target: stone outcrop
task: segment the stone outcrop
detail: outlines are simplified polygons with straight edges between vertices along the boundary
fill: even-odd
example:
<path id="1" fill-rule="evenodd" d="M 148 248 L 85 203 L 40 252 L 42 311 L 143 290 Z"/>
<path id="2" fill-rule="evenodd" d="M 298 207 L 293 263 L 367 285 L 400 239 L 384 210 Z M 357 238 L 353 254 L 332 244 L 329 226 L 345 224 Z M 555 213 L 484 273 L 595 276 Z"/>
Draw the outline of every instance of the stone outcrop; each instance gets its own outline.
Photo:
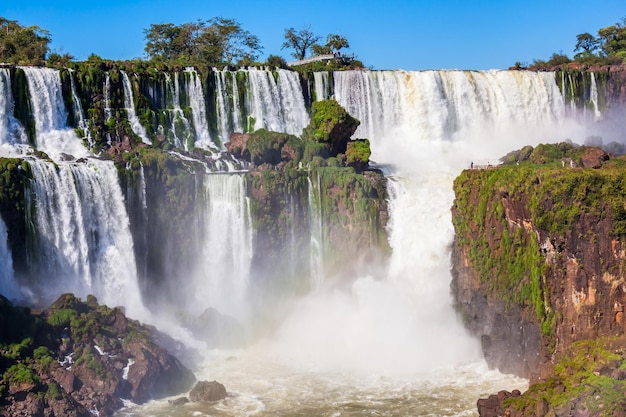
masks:
<path id="1" fill-rule="evenodd" d="M 189 393 L 189 399 L 193 402 L 211 402 L 218 401 L 224 399 L 228 396 L 226 389 L 223 384 L 216 381 L 199 381 Z"/>
<path id="2" fill-rule="evenodd" d="M 585 341 L 610 337 L 625 340 L 624 305 L 626 301 L 626 248 L 624 244 L 624 192 L 622 161 L 607 161 L 607 155 L 601 150 L 584 149 L 576 159 L 576 168 L 562 167 L 558 160 L 541 165 L 506 166 L 493 170 L 464 171 L 455 182 L 456 199 L 452 210 L 456 234 L 453 252 L 453 293 L 466 326 L 481 339 L 484 354 L 490 366 L 528 378 L 532 384 L 548 384 L 551 390 L 559 390 L 554 380 L 579 371 L 559 372 L 573 354 L 572 348 Z M 624 359 L 622 347 L 602 342 L 596 348 L 615 356 L 613 367 L 616 372 Z M 597 361 L 586 367 L 599 374 L 608 364 Z M 548 400 L 550 410 L 563 405 L 556 400 Z M 620 384 L 617 373 L 613 384 Z M 577 168 L 587 165 L 598 169 Z M 593 380 L 585 386 L 595 386 Z M 543 407 L 536 400 L 534 406 Z M 593 407 L 585 400 L 585 406 Z"/>
<path id="3" fill-rule="evenodd" d="M 9 351 L 2 351 L 2 365 L 4 377 L 0 382 L 0 387 L 4 392 L 4 400 L 0 407 L 0 415 L 90 416 L 95 412 L 102 416 L 107 416 L 123 406 L 122 400 L 126 399 L 138 404 L 154 399 L 186 391 L 196 378 L 182 363 L 153 341 L 157 337 L 155 329 L 143 326 L 137 322 L 127 318 L 119 308 L 112 309 L 98 304 L 96 298 L 91 296 L 84 302 L 69 294 L 65 294 L 40 315 L 26 315 L 28 311 L 12 308 L 7 300 L 3 300 L 3 318 L 23 324 L 25 330 L 15 340 L 26 337 L 20 342 L 11 343 L 11 336 L 7 336 L 8 327 L 4 326 L 2 333 L 3 343 L 9 346 Z M 21 347 L 17 355 L 9 353 L 16 351 L 16 343 Z"/>

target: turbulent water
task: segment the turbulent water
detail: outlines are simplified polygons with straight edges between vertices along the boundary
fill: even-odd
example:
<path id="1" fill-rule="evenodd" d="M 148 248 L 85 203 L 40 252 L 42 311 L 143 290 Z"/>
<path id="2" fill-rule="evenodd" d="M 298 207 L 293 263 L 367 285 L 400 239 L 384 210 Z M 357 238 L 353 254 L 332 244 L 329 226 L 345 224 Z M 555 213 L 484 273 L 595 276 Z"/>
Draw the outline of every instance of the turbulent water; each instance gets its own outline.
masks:
<path id="1" fill-rule="evenodd" d="M 214 404 L 174 406 L 162 400 L 121 410 L 123 416 L 300 416 L 413 415 L 456 416 L 475 415 L 476 399 L 499 389 L 523 388 L 526 382 L 485 369 L 477 340 L 467 335 L 453 312 L 450 294 L 450 246 L 454 235 L 450 217 L 453 178 L 472 162 L 483 165 L 525 145 L 569 139 L 584 141 L 584 125 L 574 120 L 551 74 L 514 71 L 346 71 L 315 74 L 313 90 L 315 98 L 333 97 L 362 122 L 355 136 L 371 139 L 373 159 L 389 178 L 391 219 L 387 230 L 393 254 L 389 262 L 366 276 L 343 277 L 341 288 L 333 287 L 323 279 L 324 253 L 337 249 L 325 247 L 324 222 L 319 207 L 320 182 L 312 176 L 309 182 L 309 214 L 311 225 L 311 292 L 283 306 L 280 325 L 242 350 L 199 349 L 204 359 L 195 369 L 197 378 L 224 382 L 232 397 Z M 93 159 L 73 130 L 68 127 L 58 70 L 25 67 L 35 123 L 37 146 L 58 162 L 34 161 L 29 204 L 37 206 L 38 241 L 40 259 L 35 260 L 43 278 L 20 290 L 35 297 L 70 290 L 82 296 L 94 292 L 103 303 L 126 305 L 130 314 L 146 318 L 136 272 L 145 260 L 134 260 L 128 217 L 113 163 Z M 168 101 L 165 105 L 189 134 L 193 124 L 195 146 L 221 150 L 227 136 L 248 126 L 299 134 L 309 119 L 301 85 L 295 72 L 251 69 L 215 71 L 217 136 L 211 137 L 200 75 L 190 68 L 184 74 L 166 80 Z M 199 258 L 185 279 L 186 310 L 198 313 L 209 307 L 242 320 L 250 319 L 247 307 L 254 296 L 253 239 L 244 176 L 207 173 L 199 200 L 205 202 L 199 222 Z M 0 68 L 0 145 L 14 147 L 27 140 L 11 115 L 10 80 L 6 71 Z M 0 261 L 3 265 L 0 290 L 16 293 L 4 225 L 0 221 Z M 135 113 L 129 75 L 122 73 L 128 117 L 136 134 L 149 143 Z M 106 114 L 110 112 L 110 81 L 107 73 L 104 88 Z M 86 162 L 63 162 L 65 154 L 88 158 Z M 134 205 L 146 209 L 145 189 Z M 184 136 L 175 136 L 185 149 L 189 145 Z M 182 107 L 191 109 L 191 121 L 185 118 Z M 79 122 L 85 118 L 75 101 Z M 245 94 L 240 96 L 238 88 L 245 84 Z"/>
<path id="2" fill-rule="evenodd" d="M 354 137 L 368 137 L 372 144 L 372 159 L 386 172 L 389 180 L 391 218 L 388 230 L 393 254 L 389 264 L 367 276 L 345 277 L 352 284 L 339 288 L 329 287 L 315 270 L 324 260 L 311 252 L 312 293 L 295 301 L 285 313 L 280 327 L 265 339 L 243 350 L 212 350 L 197 371 L 197 378 L 222 381 L 233 396 L 213 405 L 170 406 L 164 401 L 124 410 L 121 415 L 189 416 L 194 415 L 242 416 L 247 415 L 272 416 L 342 416 L 383 415 L 476 416 L 476 399 L 501 389 L 524 389 L 527 382 L 486 369 L 477 340 L 466 334 L 452 308 L 450 293 L 450 246 L 454 235 L 450 215 L 453 179 L 472 162 L 479 164 L 494 162 L 508 151 L 527 145 L 568 139 L 584 141 L 584 124 L 572 119 L 552 74 L 499 71 L 475 72 L 462 71 L 386 72 L 361 71 L 333 73 L 330 87 L 328 74 L 315 76 L 315 95 L 331 94 L 362 123 Z M 323 233 L 316 233 L 318 221 L 312 213 L 312 241 L 322 240 Z M 309 183 L 310 210 L 315 209 L 315 183 Z"/>

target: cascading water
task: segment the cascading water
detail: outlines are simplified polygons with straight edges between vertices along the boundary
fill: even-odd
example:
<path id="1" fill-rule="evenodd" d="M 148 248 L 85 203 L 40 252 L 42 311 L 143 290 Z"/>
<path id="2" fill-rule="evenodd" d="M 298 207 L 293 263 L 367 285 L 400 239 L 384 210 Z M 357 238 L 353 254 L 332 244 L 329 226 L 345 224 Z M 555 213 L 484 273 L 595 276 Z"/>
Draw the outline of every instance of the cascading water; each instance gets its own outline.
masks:
<path id="1" fill-rule="evenodd" d="M 330 98 L 330 92 L 329 73 L 326 71 L 319 71 L 314 73 L 314 87 L 315 97 L 316 101 L 325 100 Z"/>
<path id="2" fill-rule="evenodd" d="M 36 140 L 37 148 L 42 150 L 55 159 L 61 159 L 63 154 L 70 155 L 74 157 L 85 157 L 89 154 L 74 131 L 66 126 L 67 114 L 63 101 L 60 75 L 58 70 L 46 68 L 20 67 L 26 75 L 29 91 L 30 100 L 35 119 Z"/>
<path id="3" fill-rule="evenodd" d="M 310 244 L 310 262 L 311 288 L 316 289 L 320 288 L 324 280 L 324 235 L 321 196 L 321 186 L 320 177 L 316 176 L 314 184 L 309 175 L 308 179 L 308 192 L 309 220 L 311 233 Z"/>
<path id="4" fill-rule="evenodd" d="M 204 95 L 200 78 L 196 71 L 192 68 L 186 68 L 184 72 L 188 74 L 188 88 L 189 104 L 191 108 L 194 127 L 196 135 L 195 140 L 195 145 L 207 149 L 218 149 L 218 147 L 211 138 L 208 127 L 207 120 L 206 105 L 204 99 Z"/>
<path id="5" fill-rule="evenodd" d="M 165 74 L 167 97 L 167 106 L 172 116 L 170 128 L 171 135 L 174 139 L 174 143 L 176 147 L 186 149 L 191 138 L 192 131 L 190 122 L 185 116 L 180 104 L 180 96 L 179 73 L 175 71 L 173 81 L 170 74 Z"/>
<path id="6" fill-rule="evenodd" d="M 591 79 L 590 94 L 590 101 L 593 120 L 599 120 L 601 117 L 601 113 L 598 106 L 598 92 L 595 75 L 592 71 L 590 74 Z"/>
<path id="7" fill-rule="evenodd" d="M 237 394 L 236 399 L 199 410 L 233 416 L 254 413 L 258 415 L 339 415 L 365 412 L 382 415 L 474 415 L 476 398 L 505 387 L 523 389 L 526 382 L 486 370 L 477 341 L 467 335 L 455 316 L 450 295 L 449 249 L 453 236 L 450 211 L 453 178 L 472 161 L 493 161 L 513 149 L 538 142 L 580 138 L 572 134 L 581 128 L 565 118 L 564 101 L 554 80 L 554 74 L 497 71 L 477 72 L 449 71 L 402 72 L 342 71 L 333 74 L 333 96 L 362 123 L 355 136 L 370 138 L 374 159 L 388 173 L 390 197 L 389 241 L 394 253 L 384 271 L 372 271 L 372 276 L 347 277 L 340 288 L 320 288 L 295 303 L 272 338 L 237 354 L 237 361 L 225 360 L 234 353 L 214 352 L 200 376 L 219 380 Z M 149 412 L 161 416 L 172 412 L 171 407 L 150 408 Z"/>
<path id="8" fill-rule="evenodd" d="M 120 71 L 122 76 L 124 95 L 124 105 L 127 111 L 128 117 L 132 130 L 135 134 L 141 138 L 142 142 L 148 144 L 152 144 L 151 140 L 147 137 L 147 133 L 136 114 L 133 95 L 132 86 L 129 77 L 125 71 Z"/>
<path id="9" fill-rule="evenodd" d="M 24 130 L 20 123 L 14 118 L 14 103 L 11 92 L 11 84 L 10 73 L 7 68 L 0 68 L 0 145 L 5 144 L 11 145 L 22 144 L 26 144 L 28 140 Z"/>
<path id="10" fill-rule="evenodd" d="M 131 314 L 143 316 L 142 303 L 137 282 L 133 245 L 123 198 L 118 182 L 116 170 L 112 162 L 90 159 L 84 163 L 52 163 L 34 160 L 30 161 L 33 174 L 31 204 L 35 205 L 36 218 L 28 219 L 28 223 L 35 225 L 37 232 L 32 243 L 37 259 L 35 269 L 39 279 L 30 286 L 31 291 L 41 296 L 60 294 L 69 290 L 82 297 L 93 293 L 103 302 L 112 306 L 124 305 Z"/>
<path id="11" fill-rule="evenodd" d="M 77 127 L 82 130 L 85 139 L 86 139 L 90 149 L 94 144 L 89 128 L 89 124 L 85 116 L 81 102 L 79 97 L 77 93 L 75 84 L 73 70 L 69 70 L 70 74 L 70 79 L 72 96 L 72 100 L 74 116 L 78 119 Z"/>
<path id="12" fill-rule="evenodd" d="M 254 130 L 262 129 L 299 135 L 309 122 L 309 117 L 305 107 L 303 96 L 297 73 L 284 70 L 278 70 L 278 81 L 274 77 L 272 72 L 250 68 L 247 72 L 248 80 L 247 108 L 249 109 L 249 117 L 254 118 Z"/>
<path id="13" fill-rule="evenodd" d="M 250 265 L 252 257 L 252 241 L 253 235 L 246 192 L 245 178 L 239 174 L 205 174 L 205 205 L 203 213 L 204 234 L 201 254 L 199 258 L 190 298 L 195 301 L 187 303 L 203 308 L 212 307 L 224 314 L 243 319 L 248 313 L 249 297 Z"/>
<path id="14" fill-rule="evenodd" d="M 8 245 L 6 224 L 0 216 L 0 264 L 3 268 L 0 268 L 0 294 L 11 300 L 17 299 L 18 300 L 22 298 L 21 290 L 15 279 L 14 274 L 13 264 L 11 251 Z"/>

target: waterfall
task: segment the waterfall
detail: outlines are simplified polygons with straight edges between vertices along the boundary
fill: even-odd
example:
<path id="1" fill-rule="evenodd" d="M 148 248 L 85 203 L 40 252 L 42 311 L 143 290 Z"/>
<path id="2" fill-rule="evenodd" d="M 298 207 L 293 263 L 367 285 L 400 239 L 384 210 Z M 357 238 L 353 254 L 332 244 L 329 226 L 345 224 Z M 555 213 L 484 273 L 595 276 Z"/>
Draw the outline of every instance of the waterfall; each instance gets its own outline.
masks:
<path id="1" fill-rule="evenodd" d="M 65 159 L 64 155 L 71 155 L 75 157 L 86 157 L 89 153 L 73 130 L 67 127 L 67 114 L 63 100 L 60 76 L 58 70 L 48 68 L 20 67 L 25 73 L 29 90 L 29 96 L 33 114 L 35 119 L 36 141 L 37 147 L 56 159 Z"/>
<path id="2" fill-rule="evenodd" d="M 329 73 L 326 71 L 318 71 L 313 73 L 314 77 L 314 84 L 315 100 L 318 101 L 325 100 L 330 98 L 330 92 Z"/>
<path id="3" fill-rule="evenodd" d="M 318 174 L 314 185 L 310 177 L 307 178 L 308 182 L 308 196 L 309 214 L 310 232 L 311 236 L 310 241 L 310 266 L 311 286 L 314 290 L 320 288 L 324 280 L 324 232 L 322 215 L 321 192 L 321 180 Z"/>
<path id="4" fill-rule="evenodd" d="M 30 212 L 28 222 L 37 230 L 32 245 L 35 249 L 37 283 L 33 283 L 31 290 L 42 297 L 71 291 L 82 297 L 94 293 L 101 302 L 112 306 L 124 305 L 132 315 L 141 312 L 142 304 L 138 288 L 132 238 L 129 229 L 129 222 L 113 162 L 90 159 L 84 163 L 52 163 L 35 160 L 30 161 L 33 174 L 30 201 L 36 210 Z"/>
<path id="5" fill-rule="evenodd" d="M 197 306 L 217 308 L 221 313 L 243 318 L 248 313 L 249 303 L 248 296 L 253 233 L 250 221 L 250 216 L 244 176 L 236 174 L 207 174 L 205 178 L 206 186 L 206 201 L 203 214 L 204 236 L 201 255 L 198 260 L 197 271 L 191 295 Z"/>
<path id="6" fill-rule="evenodd" d="M 495 129 L 508 129 L 517 126 L 524 129 L 526 121 L 543 124 L 559 121 L 564 115 L 564 100 L 555 82 L 553 73 L 512 71 L 434 71 L 412 72 L 347 71 L 334 73 L 334 91 L 336 99 L 352 115 L 362 122 L 354 136 L 361 137 L 378 138 L 396 134 L 411 136 L 419 142 L 441 138 L 457 140 L 468 134 L 486 133 Z"/>
<path id="7" fill-rule="evenodd" d="M 362 122 L 354 136 L 370 138 L 373 158 L 385 170 L 388 180 L 390 219 L 387 226 L 392 255 L 382 271 L 372 270 L 372 276 L 346 277 L 350 282 L 345 289 L 310 294 L 286 319 L 277 333 L 274 356 L 290 358 L 291 366 L 370 375 L 410 375 L 414 378 L 423 378 L 466 363 L 481 363 L 480 349 L 476 340 L 468 336 L 457 319 L 450 294 L 450 250 L 454 234 L 450 210 L 454 196 L 452 189 L 453 180 L 471 160 L 496 160 L 509 151 L 544 140 L 555 141 L 570 133 L 565 119 L 564 102 L 552 73 L 535 73 L 516 71 L 430 71 L 416 72 L 394 71 L 342 71 L 333 73 L 333 92 L 339 103 Z"/>
<path id="8" fill-rule="evenodd" d="M 0 144 L 7 144 L 11 145 L 20 144 L 26 144 L 28 140 L 26 135 L 24 129 L 19 122 L 14 116 L 14 102 L 11 89 L 10 71 L 6 68 L 0 68 Z"/>
<path id="9" fill-rule="evenodd" d="M 218 135 L 222 143 L 225 143 L 229 141 L 230 132 L 232 131 L 229 118 L 231 115 L 226 87 L 225 70 L 220 72 L 215 67 L 213 71 L 215 75 L 216 85 L 216 114 L 218 122 Z"/>
<path id="10" fill-rule="evenodd" d="M 598 93 L 595 75 L 592 71 L 590 74 L 591 81 L 590 92 L 590 101 L 592 108 L 592 117 L 594 121 L 601 119 L 601 113 L 598 107 Z"/>
<path id="11" fill-rule="evenodd" d="M 105 122 L 107 122 L 112 116 L 111 106 L 110 101 L 111 101 L 110 94 L 111 96 L 110 75 L 108 70 L 105 75 L 104 90 L 104 104 Z"/>
<path id="12" fill-rule="evenodd" d="M 210 136 L 207 121 L 207 115 L 204 94 L 200 79 L 196 71 L 192 68 L 186 68 L 185 71 L 189 76 L 188 83 L 188 92 L 194 127 L 196 134 L 195 141 L 195 145 L 207 149 L 218 149 L 218 147 L 213 141 Z"/>
<path id="13" fill-rule="evenodd" d="M 90 148 L 95 144 L 91 136 L 91 133 L 89 129 L 89 124 L 85 117 L 85 116 L 81 102 L 76 90 L 74 78 L 74 70 L 68 70 L 70 74 L 70 78 L 72 97 L 73 111 L 75 116 L 78 120 L 77 127 L 83 131 L 84 137 L 87 141 Z"/>
<path id="14" fill-rule="evenodd" d="M 232 117 L 233 121 L 233 131 L 236 132 L 240 132 L 240 133 L 244 131 L 242 124 L 242 119 L 240 103 L 239 92 L 237 81 L 237 75 L 236 71 L 231 73 L 232 85 L 233 109 Z"/>
<path id="15" fill-rule="evenodd" d="M 143 143 L 150 144 L 152 143 L 148 137 L 145 129 L 136 114 L 133 95 L 132 86 L 129 77 L 125 71 L 120 71 L 122 75 L 124 95 L 124 105 L 127 111 L 128 119 L 132 130 L 136 135 L 140 137 Z"/>
<path id="16" fill-rule="evenodd" d="M 185 149 L 189 149 L 189 143 L 193 141 L 191 125 L 189 121 L 185 116 L 180 104 L 179 72 L 175 72 L 173 81 L 169 73 L 165 73 L 166 87 L 167 107 L 170 111 L 172 115 L 170 130 L 172 136 L 176 147 Z"/>
<path id="17" fill-rule="evenodd" d="M 302 91 L 297 73 L 292 71 L 278 70 L 278 82 L 274 77 L 273 72 L 251 68 L 247 70 L 248 81 L 247 107 L 249 111 L 248 117 L 254 119 L 254 130 L 265 128 L 272 131 L 282 132 L 299 135 L 309 122 L 309 117 L 305 107 Z"/>
<path id="18" fill-rule="evenodd" d="M 14 276 L 13 264 L 11 251 L 8 244 L 8 235 L 6 225 L 3 219 L 0 216 L 0 265 L 2 266 L 0 269 L 0 294 L 9 299 L 10 300 L 21 298 L 21 292 Z"/>

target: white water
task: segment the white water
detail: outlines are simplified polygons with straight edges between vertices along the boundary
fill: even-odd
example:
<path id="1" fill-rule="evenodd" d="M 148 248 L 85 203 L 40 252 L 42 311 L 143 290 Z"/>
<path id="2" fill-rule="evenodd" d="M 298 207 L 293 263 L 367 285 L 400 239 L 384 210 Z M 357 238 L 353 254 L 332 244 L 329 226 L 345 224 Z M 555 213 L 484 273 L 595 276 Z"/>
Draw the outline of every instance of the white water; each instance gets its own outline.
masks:
<path id="1" fill-rule="evenodd" d="M 120 71 L 122 76 L 124 95 L 124 105 L 127 111 L 128 118 L 132 131 L 141 138 L 142 142 L 148 144 L 152 144 L 151 140 L 147 137 L 147 133 L 136 114 L 136 113 L 131 82 L 129 77 L 125 71 Z"/>
<path id="2" fill-rule="evenodd" d="M 182 149 L 188 148 L 188 143 L 191 137 L 191 125 L 189 121 L 185 116 L 180 104 L 180 92 L 179 73 L 175 71 L 173 81 L 170 74 L 165 73 L 167 96 L 167 106 L 171 113 L 172 117 L 172 121 L 170 126 L 170 130 L 173 137 L 175 146 Z"/>
<path id="3" fill-rule="evenodd" d="M 207 149 L 218 149 L 217 145 L 212 140 L 208 129 L 206 107 L 204 99 L 204 94 L 199 76 L 193 68 L 186 68 L 185 72 L 189 74 L 188 87 L 189 104 L 192 111 L 192 117 L 196 136 L 195 139 L 195 145 Z"/>
<path id="4" fill-rule="evenodd" d="M 316 102 L 317 101 L 325 100 L 330 98 L 329 72 L 325 71 L 318 71 L 314 73 L 314 88 Z"/>
<path id="5" fill-rule="evenodd" d="M 306 296 L 298 299 L 284 313 L 279 329 L 255 345 L 240 351 L 211 351 L 204 366 L 196 372 L 199 379 L 222 381 L 234 397 L 212 405 L 191 405 L 179 410 L 160 402 L 132 409 L 140 415 L 175 416 L 204 415 L 242 416 L 375 415 L 393 416 L 416 415 L 447 416 L 476 416 L 476 399 L 503 389 L 525 389 L 526 381 L 487 370 L 476 339 L 467 335 L 453 310 L 450 292 L 450 249 L 453 237 L 450 210 L 453 201 L 452 180 L 472 161 L 494 161 L 509 151 L 531 144 L 569 139 L 582 143 L 588 132 L 583 124 L 568 118 L 563 99 L 554 81 L 554 74 L 498 71 L 476 72 L 453 71 L 397 72 L 358 71 L 333 73 L 335 98 L 363 123 L 355 136 L 371 139 L 374 161 L 385 167 L 389 180 L 391 218 L 388 227 L 393 254 L 388 265 L 370 276 L 345 277 L 351 284 L 336 288 L 323 284 Z"/>
<path id="6" fill-rule="evenodd" d="M 252 242 L 253 234 L 251 224 L 244 176 L 237 174 L 206 174 L 205 179 L 206 184 L 205 195 L 206 201 L 204 209 L 204 234 L 202 250 L 190 291 L 191 297 L 186 306 L 195 306 L 198 315 L 207 307 L 215 308 L 222 313 L 241 319 L 248 318 L 249 300 L 250 263 L 252 258 Z"/>
<path id="7" fill-rule="evenodd" d="M 9 299 L 9 300 L 20 299 L 22 295 L 19 286 L 16 281 L 14 275 L 12 256 L 8 243 L 8 237 L 6 225 L 3 219 L 0 216 L 0 265 L 2 266 L 0 269 L 0 294 Z"/>
<path id="8" fill-rule="evenodd" d="M 251 68 L 247 70 L 248 76 L 248 84 L 247 107 L 249 111 L 249 117 L 254 118 L 254 130 L 263 129 L 297 135 L 301 134 L 303 128 L 309 123 L 309 117 L 306 110 L 301 87 L 296 72 L 277 69 L 278 80 L 274 79 L 273 72 Z"/>
<path id="9" fill-rule="evenodd" d="M 310 242 L 310 265 L 311 289 L 320 289 L 324 281 L 325 274 L 324 269 L 324 237 L 323 220 L 321 198 L 321 185 L 319 176 L 316 176 L 314 184 L 309 175 L 308 179 L 308 192 L 309 220 L 311 233 Z"/>
<path id="10" fill-rule="evenodd" d="M 26 144 L 28 140 L 25 133 L 24 129 L 19 122 L 14 116 L 14 101 L 11 92 L 11 83 L 9 70 L 5 68 L 0 68 L 0 145 Z"/>
<path id="11" fill-rule="evenodd" d="M 83 131 L 84 137 L 87 141 L 89 147 L 92 147 L 94 144 L 89 128 L 89 124 L 85 116 L 83 108 L 79 97 L 77 93 L 75 84 L 73 70 L 68 70 L 70 73 L 71 90 L 72 94 L 72 100 L 74 116 L 78 119 L 77 127 Z"/>
<path id="12" fill-rule="evenodd" d="M 36 205 L 36 217 L 28 220 L 37 226 L 36 244 L 37 252 L 38 280 L 28 287 L 33 293 L 40 296 L 53 296 L 70 291 L 83 298 L 90 294 L 96 295 L 100 302 L 111 306 L 124 305 L 131 316 L 145 317 L 138 286 L 132 239 L 129 228 L 129 222 L 113 162 L 90 159 L 84 163 L 52 163 L 34 160 L 30 161 L 33 174 L 31 204 Z"/>
<path id="13" fill-rule="evenodd" d="M 35 119 L 36 141 L 37 148 L 45 152 L 54 159 L 62 159 L 63 154 L 75 157 L 86 157 L 89 153 L 73 130 L 67 126 L 67 113 L 65 109 L 61 89 L 61 82 L 58 70 L 46 68 L 19 67 L 25 72 L 29 89 L 31 105 Z"/>

